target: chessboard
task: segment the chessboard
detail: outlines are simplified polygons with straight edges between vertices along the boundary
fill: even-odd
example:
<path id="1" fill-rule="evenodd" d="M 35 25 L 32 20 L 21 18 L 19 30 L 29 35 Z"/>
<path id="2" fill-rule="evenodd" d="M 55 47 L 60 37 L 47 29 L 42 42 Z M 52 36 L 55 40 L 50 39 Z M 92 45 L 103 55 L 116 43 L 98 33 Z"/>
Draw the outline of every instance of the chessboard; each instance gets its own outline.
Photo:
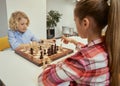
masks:
<path id="1" fill-rule="evenodd" d="M 46 47 L 48 44 L 47 45 L 43 44 L 41 44 L 37 45 L 37 48 L 33 47 L 35 48 L 32 47 L 28 49 L 23 49 L 25 48 L 21 49 L 15 50 L 15 53 L 26 59 L 31 62 L 38 66 L 40 66 L 51 63 L 51 61 L 53 61 L 63 57 L 73 52 L 73 51 L 74 50 L 70 49 L 64 47 L 58 46 L 54 43 L 54 44 L 49 45 L 49 47 Z"/>

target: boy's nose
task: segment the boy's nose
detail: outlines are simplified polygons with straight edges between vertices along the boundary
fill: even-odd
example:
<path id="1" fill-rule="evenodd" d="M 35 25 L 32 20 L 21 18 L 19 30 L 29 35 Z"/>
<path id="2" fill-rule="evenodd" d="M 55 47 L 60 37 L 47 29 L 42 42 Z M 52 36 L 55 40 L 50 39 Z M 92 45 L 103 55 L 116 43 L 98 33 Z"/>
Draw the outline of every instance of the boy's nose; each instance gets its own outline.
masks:
<path id="1" fill-rule="evenodd" d="M 25 28 L 27 28 L 27 25 L 24 25 Z"/>

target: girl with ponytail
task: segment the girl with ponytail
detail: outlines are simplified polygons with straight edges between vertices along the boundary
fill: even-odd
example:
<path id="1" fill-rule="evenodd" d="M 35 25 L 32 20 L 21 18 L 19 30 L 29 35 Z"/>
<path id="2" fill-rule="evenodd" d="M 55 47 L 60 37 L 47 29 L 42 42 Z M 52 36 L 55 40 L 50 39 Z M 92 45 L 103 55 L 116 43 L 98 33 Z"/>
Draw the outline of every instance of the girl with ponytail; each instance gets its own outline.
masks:
<path id="1" fill-rule="evenodd" d="M 78 42 L 65 37 L 62 38 L 63 42 L 69 43 L 74 43 L 79 50 L 78 52 L 62 61 L 56 64 L 49 65 L 38 78 L 38 80 L 39 86 L 56 86 L 64 82 L 70 81 L 70 86 L 119 86 L 119 75 L 120 55 L 120 43 L 119 45 L 120 39 L 120 16 L 119 18 L 120 13 L 119 4 L 120 4 L 120 0 L 111 0 L 109 5 L 107 1 L 108 0 L 80 0 L 79 3 L 78 1 L 74 10 L 74 18 L 77 30 L 80 37 L 89 39 L 88 40 L 88 44 L 80 47 L 80 43 Z M 108 25 L 106 33 L 104 37 L 101 35 L 103 28 L 107 25 Z"/>

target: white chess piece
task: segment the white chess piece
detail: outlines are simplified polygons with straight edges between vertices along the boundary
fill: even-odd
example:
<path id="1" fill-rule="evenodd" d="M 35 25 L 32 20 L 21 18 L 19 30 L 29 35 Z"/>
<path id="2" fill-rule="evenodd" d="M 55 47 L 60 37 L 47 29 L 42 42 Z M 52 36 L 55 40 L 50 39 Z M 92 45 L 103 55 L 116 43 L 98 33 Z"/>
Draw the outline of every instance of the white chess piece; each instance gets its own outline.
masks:
<path id="1" fill-rule="evenodd" d="M 46 66 L 46 65 L 45 62 L 46 64 L 46 59 L 44 57 L 42 61 L 43 65 L 43 70 Z"/>
<path id="2" fill-rule="evenodd" d="M 50 64 L 51 62 L 51 60 L 48 56 L 47 60 L 47 64 Z"/>

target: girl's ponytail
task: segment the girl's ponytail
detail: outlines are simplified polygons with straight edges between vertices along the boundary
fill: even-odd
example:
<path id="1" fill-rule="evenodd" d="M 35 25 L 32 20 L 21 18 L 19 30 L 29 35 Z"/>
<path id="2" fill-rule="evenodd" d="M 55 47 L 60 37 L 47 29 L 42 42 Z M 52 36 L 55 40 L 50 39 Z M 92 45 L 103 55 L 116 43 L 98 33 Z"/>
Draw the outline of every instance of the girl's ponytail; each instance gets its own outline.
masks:
<path id="1" fill-rule="evenodd" d="M 108 18 L 108 27 L 106 33 L 106 43 L 109 56 L 109 60 L 110 76 L 110 86 L 118 86 L 120 85 L 119 81 L 120 82 L 119 76 L 120 64 L 120 0 L 111 0 L 110 3 L 109 13 Z"/>

